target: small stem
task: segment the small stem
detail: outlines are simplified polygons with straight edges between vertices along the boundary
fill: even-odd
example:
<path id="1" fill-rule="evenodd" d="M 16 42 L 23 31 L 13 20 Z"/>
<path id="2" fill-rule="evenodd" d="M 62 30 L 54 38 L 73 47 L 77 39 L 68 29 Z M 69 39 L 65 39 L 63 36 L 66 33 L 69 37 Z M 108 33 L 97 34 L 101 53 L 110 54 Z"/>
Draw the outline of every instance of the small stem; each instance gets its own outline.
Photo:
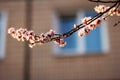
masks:
<path id="1" fill-rule="evenodd" d="M 120 2 L 120 0 L 112 1 L 108 1 L 96 0 L 89 0 L 90 2 L 101 3 L 113 3 Z"/>

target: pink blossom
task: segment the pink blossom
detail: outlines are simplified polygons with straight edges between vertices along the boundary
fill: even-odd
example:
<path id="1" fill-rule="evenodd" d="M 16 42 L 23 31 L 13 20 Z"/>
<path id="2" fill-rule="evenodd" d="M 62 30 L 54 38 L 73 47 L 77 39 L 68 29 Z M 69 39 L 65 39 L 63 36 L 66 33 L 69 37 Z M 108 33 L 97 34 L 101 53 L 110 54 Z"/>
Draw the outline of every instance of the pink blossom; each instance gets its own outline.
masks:
<path id="1" fill-rule="evenodd" d="M 10 34 L 15 32 L 15 29 L 12 27 L 8 29 L 8 33 Z"/>
<path id="2" fill-rule="evenodd" d="M 88 22 L 91 18 L 92 17 L 90 17 L 86 17 L 82 19 L 82 24 L 83 22 L 86 26 Z"/>
<path id="3" fill-rule="evenodd" d="M 57 39 L 53 42 L 56 44 L 60 46 L 60 47 L 64 47 L 66 45 L 66 41 L 65 43 L 63 39 Z"/>
<path id="4" fill-rule="evenodd" d="M 98 13 L 101 13 L 105 11 L 109 8 L 109 6 L 101 5 L 97 6 L 93 9 Z"/>
<path id="5" fill-rule="evenodd" d="M 110 6 L 100 5 L 98 7 L 97 5 L 94 9 L 97 13 L 101 13 L 106 11 L 109 7 Z M 120 16 L 120 10 L 115 7 L 113 7 L 113 8 L 109 10 L 107 15 L 113 16 L 114 15 Z"/>

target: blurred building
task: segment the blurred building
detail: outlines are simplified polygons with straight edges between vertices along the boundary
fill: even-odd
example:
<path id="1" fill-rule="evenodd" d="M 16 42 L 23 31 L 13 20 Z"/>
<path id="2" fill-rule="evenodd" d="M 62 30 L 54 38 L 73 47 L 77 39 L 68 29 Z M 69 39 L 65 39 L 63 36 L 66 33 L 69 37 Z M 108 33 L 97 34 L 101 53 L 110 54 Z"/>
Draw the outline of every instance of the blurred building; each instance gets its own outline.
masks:
<path id="1" fill-rule="evenodd" d="M 107 52 L 101 51 L 103 52 L 94 52 L 94 54 L 89 54 L 89 50 L 84 55 L 74 54 L 74 49 L 70 56 L 67 52 L 67 56 L 57 55 L 56 56 L 57 52 L 61 54 L 60 50 L 56 51 L 57 48 L 53 48 L 56 47 L 51 43 L 46 44 L 42 46 L 35 46 L 34 48 L 30 49 L 27 44 L 28 43 L 19 42 L 7 34 L 7 29 L 11 27 L 15 27 L 16 29 L 20 28 L 20 27 L 34 30 L 37 34 L 48 31 L 52 28 L 56 29 L 57 25 L 57 21 L 58 22 L 60 18 L 65 19 L 67 18 L 68 20 L 72 18 L 78 16 L 76 17 L 80 17 L 75 14 L 79 13 L 82 14 L 82 12 L 87 12 L 93 11 L 94 6 L 98 5 L 98 3 L 93 3 L 89 2 L 86 0 L 25 0 L 0 0 L 0 12 L 4 11 L 7 13 L 8 17 L 7 21 L 6 38 L 4 57 L 0 60 L 0 80 L 119 80 L 120 78 L 120 48 L 119 50 L 120 45 L 119 40 L 120 42 L 120 31 L 119 24 L 117 27 L 113 27 L 114 23 L 120 19 L 116 16 L 108 19 L 107 29 L 108 33 L 108 40 L 109 40 L 108 44 L 109 49 L 107 49 Z M 106 41 L 107 37 L 104 37 L 105 39 Z M 105 41 L 104 44 L 108 42 Z M 77 53 L 82 53 L 81 51 Z M 100 26 L 103 27 L 105 26 Z"/>

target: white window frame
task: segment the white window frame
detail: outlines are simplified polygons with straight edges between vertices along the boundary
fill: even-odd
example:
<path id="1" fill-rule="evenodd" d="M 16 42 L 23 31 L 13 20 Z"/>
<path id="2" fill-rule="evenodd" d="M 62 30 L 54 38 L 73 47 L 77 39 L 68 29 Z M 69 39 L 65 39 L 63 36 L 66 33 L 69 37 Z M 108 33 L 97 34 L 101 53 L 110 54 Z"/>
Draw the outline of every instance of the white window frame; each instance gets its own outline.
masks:
<path id="1" fill-rule="evenodd" d="M 7 24 L 8 16 L 8 12 L 4 10 L 0 10 L 1 20 L 0 24 L 0 28 L 2 32 L 0 32 L 1 33 L 0 36 L 0 60 L 4 59 L 5 55 L 5 51 L 6 43 L 6 34 Z"/>

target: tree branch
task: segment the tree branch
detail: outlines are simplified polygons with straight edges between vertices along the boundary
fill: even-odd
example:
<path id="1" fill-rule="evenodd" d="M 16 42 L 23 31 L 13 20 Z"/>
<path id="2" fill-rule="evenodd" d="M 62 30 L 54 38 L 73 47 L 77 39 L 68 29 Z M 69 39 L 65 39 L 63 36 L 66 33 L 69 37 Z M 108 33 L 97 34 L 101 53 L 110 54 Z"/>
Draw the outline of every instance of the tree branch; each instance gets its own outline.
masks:
<path id="1" fill-rule="evenodd" d="M 35 46 L 36 42 L 38 44 L 42 44 L 47 43 L 53 41 L 59 45 L 61 46 L 65 46 L 65 42 L 62 40 L 70 36 L 74 33 L 78 31 L 78 30 L 82 31 L 82 34 L 79 35 L 82 36 L 85 34 L 88 34 L 90 31 L 91 30 L 95 29 L 98 24 L 100 24 L 101 20 L 105 20 L 106 18 L 115 14 L 119 16 L 120 16 L 120 10 L 118 8 L 120 5 L 120 0 L 110 1 L 94 0 L 89 0 L 90 2 L 103 3 L 112 3 L 114 4 L 110 7 L 109 7 L 102 5 L 95 7 L 95 11 L 99 13 L 97 14 L 92 18 L 90 16 L 89 19 L 87 18 L 84 19 L 82 24 L 76 25 L 74 25 L 74 28 L 69 31 L 65 33 L 60 34 L 56 34 L 55 31 L 51 30 L 50 31 L 46 33 L 42 33 L 41 35 L 37 35 L 32 31 L 28 31 L 25 29 L 20 29 L 15 31 L 15 30 L 16 29 L 12 28 L 8 30 L 9 35 L 10 33 L 12 37 L 17 39 L 18 40 L 22 40 L 22 41 L 26 40 L 30 42 L 29 46 L 31 47 Z M 118 25 L 120 22 L 119 20 L 114 26 Z M 91 27 L 90 25 L 92 25 L 92 29 Z M 103 17 L 102 18 L 102 19 L 99 18 Z"/>
<path id="2" fill-rule="evenodd" d="M 50 41 L 53 40 L 57 39 L 55 38 L 59 39 L 66 38 L 73 34 L 75 32 L 84 27 L 86 26 L 82 23 L 83 24 L 76 25 L 76 29 L 74 28 L 71 30 L 67 32 L 62 34 L 58 34 L 57 38 L 56 36 L 51 39 Z M 99 13 L 93 17 L 93 18 L 88 21 L 89 23 L 88 24 L 92 23 L 94 21 L 100 17 L 114 7 L 118 4 L 118 1 L 115 1 L 115 4 L 109 8 L 104 12 L 103 13 Z"/>

